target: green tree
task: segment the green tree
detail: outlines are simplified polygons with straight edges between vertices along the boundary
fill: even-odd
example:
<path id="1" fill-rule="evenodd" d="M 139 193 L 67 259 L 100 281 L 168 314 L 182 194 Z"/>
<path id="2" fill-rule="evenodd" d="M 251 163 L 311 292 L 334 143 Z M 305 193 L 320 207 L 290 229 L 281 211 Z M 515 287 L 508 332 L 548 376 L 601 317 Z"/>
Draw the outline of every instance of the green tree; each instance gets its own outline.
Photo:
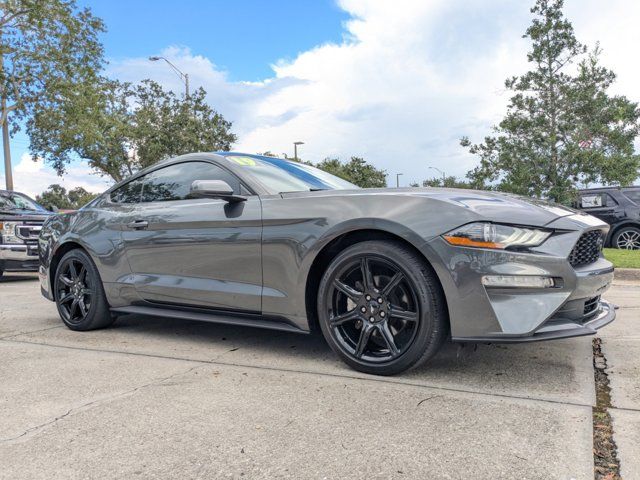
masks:
<path id="1" fill-rule="evenodd" d="M 316 165 L 316 167 L 328 172 L 363 188 L 369 188 L 386 187 L 386 171 L 377 169 L 362 158 L 353 156 L 348 163 L 343 163 L 336 159 L 328 158 Z"/>
<path id="2" fill-rule="evenodd" d="M 105 29 L 102 21 L 92 15 L 88 8 L 78 9 L 75 0 L 0 0 L 0 120 L 3 136 L 7 188 L 12 189 L 9 137 L 24 126 L 30 136 L 44 128 L 40 121 L 52 112 L 74 110 L 80 97 L 78 93 L 82 87 L 95 83 L 96 77 L 103 64 L 103 47 L 96 36 Z M 61 128 L 62 134 L 69 134 L 65 126 L 73 129 L 72 119 L 66 119 Z"/>
<path id="3" fill-rule="evenodd" d="M 469 189 L 473 187 L 470 182 L 460 179 L 454 176 L 446 176 L 444 179 L 439 177 L 430 178 L 422 181 L 422 187 L 437 187 L 454 188 Z M 415 184 L 416 188 L 419 185 Z"/>
<path id="4" fill-rule="evenodd" d="M 473 144 L 464 136 L 460 144 L 480 157 L 480 165 L 467 174 L 475 188 L 484 186 L 531 196 L 547 197 L 560 202 L 569 202 L 578 183 L 631 184 L 639 174 L 640 158 L 634 151 L 633 143 L 640 131 L 638 105 L 621 96 L 611 96 L 607 91 L 615 79 L 615 74 L 599 64 L 600 49 L 597 45 L 591 52 L 576 39 L 571 23 L 562 15 L 563 0 L 537 0 L 531 11 L 535 17 L 523 37 L 531 39 L 532 47 L 527 59 L 533 66 L 532 70 L 506 80 L 505 86 L 514 93 L 510 100 L 506 116 L 494 129 L 494 135 L 485 137 L 483 143 Z"/>
<path id="5" fill-rule="evenodd" d="M 86 94 L 92 96 L 86 102 L 83 122 L 78 121 L 72 135 L 63 135 L 58 122 L 65 112 L 47 118 L 48 131 L 43 130 L 32 142 L 34 152 L 42 156 L 62 175 L 67 164 L 77 155 L 88 161 L 89 165 L 99 173 L 120 181 L 138 170 L 170 157 L 190 152 L 229 150 L 236 137 L 230 130 L 232 125 L 205 102 L 206 93 L 201 87 L 186 98 L 165 90 L 155 82 L 147 79 L 137 86 L 110 80 L 102 79 L 99 86 Z"/>
<path id="6" fill-rule="evenodd" d="M 97 196 L 97 195 L 87 191 L 82 187 L 77 187 L 68 191 L 65 188 L 58 184 L 52 184 L 41 194 L 36 196 L 36 201 L 47 208 L 57 207 L 59 209 L 79 209 Z"/>

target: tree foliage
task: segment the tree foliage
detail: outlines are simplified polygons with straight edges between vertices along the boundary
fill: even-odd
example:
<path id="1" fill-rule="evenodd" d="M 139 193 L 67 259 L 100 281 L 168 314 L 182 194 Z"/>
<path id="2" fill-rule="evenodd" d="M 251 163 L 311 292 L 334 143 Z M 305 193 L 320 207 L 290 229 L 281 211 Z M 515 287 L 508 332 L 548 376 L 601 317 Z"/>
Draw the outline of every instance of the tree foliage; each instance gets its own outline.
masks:
<path id="1" fill-rule="evenodd" d="M 339 160 L 334 158 L 328 158 L 317 164 L 316 167 L 350 182 L 363 188 L 371 188 L 386 187 L 386 171 L 377 169 L 362 158 L 353 156 L 348 163 L 343 163 Z"/>
<path id="2" fill-rule="evenodd" d="M 532 48 L 527 57 L 533 68 L 524 74 L 506 80 L 505 86 L 514 93 L 510 100 L 506 116 L 494 130 L 494 135 L 486 137 L 482 143 L 472 145 L 468 138 L 462 138 L 461 144 L 480 157 L 480 165 L 467 175 L 475 186 L 480 187 L 489 184 L 498 189 L 532 196 L 544 196 L 559 201 L 567 201 L 572 197 L 574 188 L 580 183 L 629 184 L 638 176 L 640 157 L 634 153 L 633 143 L 640 130 L 638 105 L 621 96 L 609 95 L 608 90 L 615 79 L 615 74 L 599 64 L 600 50 L 598 46 L 590 51 L 576 39 L 571 23 L 562 15 L 563 0 L 537 0 L 531 11 L 535 17 L 523 37 L 531 39 Z"/>
<path id="3" fill-rule="evenodd" d="M 422 181 L 422 187 L 434 187 L 457 188 L 468 189 L 473 188 L 470 182 L 458 178 L 454 176 L 446 176 L 444 179 L 440 177 L 436 177 L 428 179 Z M 414 184 L 413 186 L 418 186 L 418 184 Z"/>
<path id="4" fill-rule="evenodd" d="M 78 9 L 74 0 L 2 0 L 0 4 L 0 125 L 10 120 L 11 133 L 15 133 L 24 124 L 29 134 L 40 131 L 43 127 L 40 120 L 60 110 L 73 110 L 78 108 L 79 92 L 85 86 L 95 83 L 97 75 L 103 64 L 103 49 L 97 35 L 105 29 L 102 21 L 92 15 L 89 9 Z M 64 122 L 60 129 L 63 134 L 68 134 Z"/>
<path id="5" fill-rule="evenodd" d="M 149 79 L 136 86 L 111 80 L 102 79 L 99 86 L 85 94 L 92 97 L 87 99 L 82 121 L 77 121 L 72 135 L 64 135 L 58 122 L 65 116 L 73 116 L 75 112 L 61 112 L 45 120 L 49 128 L 32 139 L 32 150 L 53 166 L 60 175 L 68 164 L 76 154 L 85 160 L 99 173 L 119 181 L 140 169 L 153 164 L 160 160 L 181 154 L 202 151 L 229 150 L 236 137 L 230 130 L 232 125 L 205 102 L 206 92 L 201 88 L 192 93 L 189 97 L 177 96 Z"/>
<path id="6" fill-rule="evenodd" d="M 52 184 L 41 194 L 36 196 L 36 201 L 47 208 L 57 207 L 58 209 L 65 210 L 69 209 L 74 210 L 80 208 L 97 196 L 97 195 L 87 191 L 82 187 L 77 187 L 68 191 L 62 186 L 58 184 Z"/>

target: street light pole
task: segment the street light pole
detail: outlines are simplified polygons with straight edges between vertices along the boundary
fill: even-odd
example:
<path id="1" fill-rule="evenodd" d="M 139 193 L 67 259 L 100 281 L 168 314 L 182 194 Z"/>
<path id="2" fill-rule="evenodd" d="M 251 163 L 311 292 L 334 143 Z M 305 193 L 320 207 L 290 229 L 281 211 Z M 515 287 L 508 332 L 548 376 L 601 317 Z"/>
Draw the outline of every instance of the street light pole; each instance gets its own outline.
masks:
<path id="1" fill-rule="evenodd" d="M 297 161 L 298 161 L 298 157 L 297 150 L 298 145 L 302 145 L 305 143 L 301 141 L 295 141 L 297 142 L 293 142 L 294 148 L 294 160 Z"/>
<path id="2" fill-rule="evenodd" d="M 149 61 L 156 61 L 163 60 L 170 66 L 183 82 L 185 85 L 185 90 L 186 98 L 188 98 L 190 93 L 189 82 L 189 75 L 183 72 L 174 65 L 174 64 L 164 57 L 158 56 L 153 56 L 149 57 Z"/>
<path id="3" fill-rule="evenodd" d="M 438 171 L 442 176 L 443 182 L 442 186 L 444 187 L 445 185 L 446 177 L 445 172 L 436 167 L 430 166 L 427 168 L 432 169 Z"/>
<path id="4" fill-rule="evenodd" d="M 396 176 L 396 188 L 399 188 L 399 177 L 404 174 L 402 173 L 397 173 Z"/>

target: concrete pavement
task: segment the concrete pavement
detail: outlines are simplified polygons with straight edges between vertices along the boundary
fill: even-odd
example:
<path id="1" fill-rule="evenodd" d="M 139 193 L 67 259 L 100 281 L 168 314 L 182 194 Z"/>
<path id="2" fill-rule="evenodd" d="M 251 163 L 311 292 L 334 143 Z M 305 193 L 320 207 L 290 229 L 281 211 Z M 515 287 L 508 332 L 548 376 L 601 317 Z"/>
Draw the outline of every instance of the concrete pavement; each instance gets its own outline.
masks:
<path id="1" fill-rule="evenodd" d="M 593 478 L 591 409 L 595 401 L 590 337 L 527 345 L 489 346 L 467 349 L 461 355 L 450 345 L 427 366 L 399 377 L 383 378 L 353 372 L 336 359 L 320 337 L 134 316 L 123 317 L 110 329 L 85 333 L 71 332 L 61 324 L 54 306 L 40 297 L 35 277 L 0 283 L 0 383 L 0 478 L 438 478 Z M 633 399 L 633 372 L 627 372 L 623 397 Z M 628 441 L 633 449 L 633 426 L 613 413 L 614 424 L 629 425 Z M 638 322 L 640 310 L 629 309 L 628 318 Z M 624 410 L 623 415 L 636 415 L 635 407 Z"/>
<path id="2" fill-rule="evenodd" d="M 621 465 L 621 474 L 624 479 L 640 479 L 640 283 L 620 280 L 611 292 L 607 295 L 608 299 L 620 306 L 616 321 L 608 328 L 602 330 L 600 335 L 603 340 L 603 352 L 607 360 L 607 371 L 611 388 L 611 402 L 613 407 L 610 411 L 613 420 L 614 436 L 618 449 L 618 455 Z"/>

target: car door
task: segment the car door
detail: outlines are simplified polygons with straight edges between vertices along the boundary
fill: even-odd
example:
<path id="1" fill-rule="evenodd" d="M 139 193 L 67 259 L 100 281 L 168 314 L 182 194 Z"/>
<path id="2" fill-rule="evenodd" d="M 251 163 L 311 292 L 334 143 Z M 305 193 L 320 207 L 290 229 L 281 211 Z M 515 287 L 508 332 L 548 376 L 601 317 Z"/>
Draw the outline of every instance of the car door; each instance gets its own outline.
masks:
<path id="1" fill-rule="evenodd" d="M 123 241 L 136 290 L 142 299 L 156 303 L 219 309 L 227 311 L 239 310 L 260 313 L 262 286 L 261 243 L 262 224 L 260 198 L 249 194 L 246 201 L 234 203 L 219 199 L 196 199 L 189 196 L 190 186 L 194 180 L 223 180 L 233 187 L 235 193 L 249 193 L 236 176 L 219 165 L 203 161 L 190 161 L 173 164 L 153 171 L 141 178 L 142 186 L 141 200 L 132 211 L 123 230 Z"/>

